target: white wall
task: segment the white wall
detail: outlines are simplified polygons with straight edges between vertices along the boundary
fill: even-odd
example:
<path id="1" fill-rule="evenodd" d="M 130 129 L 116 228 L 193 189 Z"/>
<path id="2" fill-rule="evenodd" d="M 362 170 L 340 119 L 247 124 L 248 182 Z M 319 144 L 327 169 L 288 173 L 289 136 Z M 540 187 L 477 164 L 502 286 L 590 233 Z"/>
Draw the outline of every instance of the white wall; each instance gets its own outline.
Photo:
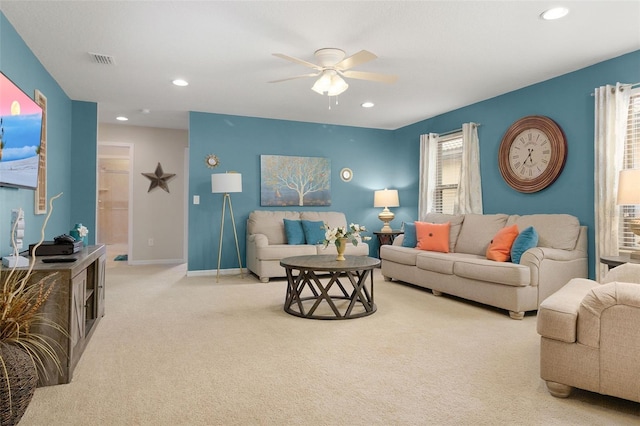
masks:
<path id="1" fill-rule="evenodd" d="M 100 124 L 98 130 L 98 143 L 129 143 L 133 145 L 132 171 L 133 177 L 133 201 L 131 206 L 133 219 L 131 232 L 132 238 L 132 246 L 129 258 L 129 263 L 170 263 L 187 261 L 184 258 L 186 217 L 185 212 L 187 172 L 184 159 L 188 140 L 188 131 L 182 130 L 141 127 L 125 125 Z M 156 188 L 148 192 L 151 181 L 141 173 L 155 173 L 157 163 L 161 163 L 164 173 L 173 173 L 177 175 L 168 182 L 169 193 L 160 188 Z M 148 245 L 149 239 L 153 239 L 153 246 Z"/>

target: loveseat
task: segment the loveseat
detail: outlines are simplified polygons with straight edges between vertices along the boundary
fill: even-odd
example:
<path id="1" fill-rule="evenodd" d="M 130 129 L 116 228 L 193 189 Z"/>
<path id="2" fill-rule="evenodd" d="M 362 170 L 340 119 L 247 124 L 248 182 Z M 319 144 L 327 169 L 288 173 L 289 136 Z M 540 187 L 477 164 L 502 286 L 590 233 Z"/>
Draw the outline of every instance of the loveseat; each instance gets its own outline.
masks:
<path id="1" fill-rule="evenodd" d="M 261 281 L 267 283 L 271 277 L 286 277 L 286 271 L 280 264 L 281 259 L 292 256 L 327 254 L 337 254 L 336 248 L 332 243 L 325 247 L 322 243 L 325 232 L 321 225 L 325 223 L 331 228 L 348 226 L 346 216 L 340 212 L 332 212 L 256 210 L 250 213 L 247 223 L 246 246 L 246 261 L 248 270 L 258 276 Z M 361 241 L 356 245 L 347 242 L 345 255 L 354 255 L 369 256 L 369 245 Z"/>
<path id="2" fill-rule="evenodd" d="M 590 280 L 577 278 L 570 281 L 558 291 L 542 302 L 538 311 L 537 330 L 541 337 L 540 356 L 540 374 L 551 394 L 557 397 L 569 397 L 573 387 L 640 402 L 640 371 L 638 360 L 640 349 L 640 264 L 627 263 L 613 269 L 607 273 L 601 283 Z"/>
<path id="3" fill-rule="evenodd" d="M 576 217 L 564 214 L 507 215 L 503 214 L 481 215 L 477 214 L 455 215 L 437 214 L 431 213 L 418 222 L 435 228 L 436 224 L 449 226 L 447 247 L 440 246 L 437 251 L 416 248 L 414 243 L 406 244 L 411 223 L 405 224 L 405 234 L 396 238 L 392 245 L 383 245 L 380 250 L 382 274 L 387 282 L 393 279 L 430 289 L 437 297 L 443 293 L 507 310 L 513 319 L 522 319 L 526 311 L 537 310 L 541 302 L 575 277 L 587 277 L 588 269 L 587 240 L 587 228 L 580 225 Z M 494 248 L 494 240 L 504 237 L 506 231 L 516 232 L 505 261 L 487 260 L 488 248 Z M 510 254 L 517 255 L 518 259 L 512 261 Z M 521 252 L 515 253 L 516 245 Z"/>

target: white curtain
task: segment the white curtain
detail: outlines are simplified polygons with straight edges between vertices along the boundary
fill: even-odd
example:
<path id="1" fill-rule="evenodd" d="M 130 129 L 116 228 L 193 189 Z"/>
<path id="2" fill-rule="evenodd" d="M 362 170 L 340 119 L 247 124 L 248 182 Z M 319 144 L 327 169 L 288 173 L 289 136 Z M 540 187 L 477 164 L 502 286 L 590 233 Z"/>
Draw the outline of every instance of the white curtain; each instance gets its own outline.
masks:
<path id="1" fill-rule="evenodd" d="M 622 167 L 623 151 L 626 132 L 626 126 L 630 95 L 629 86 L 617 83 L 615 87 L 610 85 L 600 87 L 595 90 L 595 129 L 594 133 L 595 145 L 594 183 L 595 187 L 595 243 L 596 249 L 595 258 L 597 266 L 596 271 L 596 279 L 600 280 L 606 272 L 606 266 L 599 263 L 600 255 L 618 256 L 618 240 L 619 210 L 616 202 L 618 183 L 618 174 Z"/>
<path id="2" fill-rule="evenodd" d="M 434 202 L 433 195 L 435 189 L 436 179 L 437 146 L 439 139 L 439 134 L 431 133 L 426 135 L 421 135 L 420 140 L 420 160 L 419 183 L 419 195 L 418 216 L 419 220 L 423 220 L 427 213 L 433 211 Z"/>
<path id="3" fill-rule="evenodd" d="M 459 214 L 473 213 L 478 214 L 483 214 L 479 151 L 479 141 L 477 131 L 477 124 L 473 123 L 464 123 L 462 127 L 463 138 L 462 147 L 462 159 L 459 184 L 457 190 L 457 196 L 454 209 L 454 213 Z"/>

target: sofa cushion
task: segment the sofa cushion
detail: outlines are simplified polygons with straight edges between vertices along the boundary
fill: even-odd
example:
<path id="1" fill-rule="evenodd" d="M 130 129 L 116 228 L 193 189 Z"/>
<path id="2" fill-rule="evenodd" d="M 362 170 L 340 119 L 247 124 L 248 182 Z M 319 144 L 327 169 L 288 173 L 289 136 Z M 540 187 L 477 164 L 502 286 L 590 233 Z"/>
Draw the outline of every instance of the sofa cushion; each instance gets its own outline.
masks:
<path id="1" fill-rule="evenodd" d="M 530 226 L 525 229 L 519 233 L 512 246 L 511 251 L 511 258 L 513 263 L 519 264 L 522 254 L 529 249 L 537 246 L 539 238 L 537 233 L 534 227 Z"/>
<path id="2" fill-rule="evenodd" d="M 447 253 L 449 252 L 449 239 L 450 223 L 438 224 L 416 221 L 415 223 L 417 239 L 416 249 L 432 251 Z"/>
<path id="3" fill-rule="evenodd" d="M 319 244 L 323 242 L 325 238 L 324 222 L 322 221 L 301 220 L 302 227 L 304 232 L 305 238 L 307 244 Z"/>
<path id="4" fill-rule="evenodd" d="M 305 235 L 303 230 L 301 220 L 289 220 L 291 219 L 283 219 L 286 237 L 287 239 L 287 244 L 296 245 L 305 244 Z"/>
<path id="5" fill-rule="evenodd" d="M 295 211 L 277 211 L 255 210 L 250 213 L 247 224 L 247 232 L 249 235 L 256 234 L 263 234 L 267 237 L 269 244 L 285 244 L 287 243 L 283 219 L 287 218 L 293 220 L 300 219 L 300 213 Z"/>
<path id="6" fill-rule="evenodd" d="M 416 266 L 420 269 L 436 272 L 452 276 L 454 264 L 456 259 L 456 255 L 451 253 L 427 252 L 420 252 L 416 258 Z"/>
<path id="7" fill-rule="evenodd" d="M 414 248 L 403 247 L 399 245 L 384 245 L 380 247 L 380 255 L 381 259 L 386 260 L 400 264 L 411 266 L 416 266 L 416 255 L 421 252 Z"/>
<path id="8" fill-rule="evenodd" d="M 449 246 L 449 251 L 454 253 L 455 248 L 465 216 L 466 215 L 458 215 L 435 213 L 428 213 L 421 221 L 432 223 L 450 223 Z"/>
<path id="9" fill-rule="evenodd" d="M 263 247 L 256 251 L 256 258 L 261 261 L 280 260 L 286 257 L 294 256 L 311 255 L 317 255 L 316 246 L 310 245 L 299 245 L 278 244 L 274 245 L 270 245 Z"/>
<path id="10" fill-rule="evenodd" d="M 580 224 L 578 219 L 574 216 L 566 214 L 535 214 L 520 216 L 514 215 L 509 218 L 508 225 L 515 223 L 521 231 L 532 225 L 536 230 L 539 236 L 538 246 L 567 250 L 574 250 L 577 242 L 580 231 Z"/>
<path id="11" fill-rule="evenodd" d="M 327 224 L 330 228 L 341 227 L 346 227 L 347 223 L 345 214 L 341 212 L 334 212 L 330 211 L 326 212 L 322 211 L 321 212 L 313 211 L 304 211 L 300 213 L 300 219 L 304 220 L 317 221 L 321 221 Z"/>
<path id="12" fill-rule="evenodd" d="M 417 244 L 417 240 L 416 227 L 414 222 L 404 222 L 404 232 L 402 242 L 403 247 L 415 248 Z"/>
<path id="13" fill-rule="evenodd" d="M 346 245 L 344 255 L 363 256 L 369 256 L 369 249 L 368 244 L 360 242 L 357 246 L 349 242 Z M 337 250 L 335 244 L 328 244 L 326 248 L 323 244 L 314 246 L 317 252 L 314 254 L 323 255 L 337 255 Z"/>
<path id="14" fill-rule="evenodd" d="M 530 270 L 528 266 L 517 265 L 510 262 L 494 262 L 483 258 L 471 259 L 456 259 L 453 270 L 455 275 L 466 278 L 493 283 L 520 287 L 530 285 Z"/>
<path id="15" fill-rule="evenodd" d="M 504 262 L 508 261 L 511 257 L 511 249 L 515 240 L 519 235 L 517 225 L 513 225 L 502 228 L 498 231 L 491 241 L 487 250 L 486 255 L 487 259 L 495 261 Z"/>
<path id="16" fill-rule="evenodd" d="M 498 231 L 505 226 L 508 216 L 509 215 L 503 214 L 484 215 L 478 214 L 465 214 L 461 229 L 455 247 L 455 252 L 462 253 L 475 254 L 481 256 L 486 256 L 486 251 L 491 240 Z"/>

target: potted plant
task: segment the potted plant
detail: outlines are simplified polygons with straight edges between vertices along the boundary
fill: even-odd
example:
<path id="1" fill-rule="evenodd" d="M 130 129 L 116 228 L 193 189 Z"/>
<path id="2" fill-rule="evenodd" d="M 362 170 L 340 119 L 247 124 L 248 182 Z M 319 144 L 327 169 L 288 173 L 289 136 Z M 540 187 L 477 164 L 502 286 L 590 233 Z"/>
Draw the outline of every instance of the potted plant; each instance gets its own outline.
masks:
<path id="1" fill-rule="evenodd" d="M 49 337 L 34 330 L 36 328 L 52 328 L 61 332 L 61 328 L 41 312 L 41 308 L 48 298 L 58 281 L 58 272 L 34 276 L 35 255 L 33 255 L 28 270 L 12 267 L 4 270 L 0 265 L 0 425 L 16 425 L 25 412 L 37 386 L 39 374 L 46 375 L 45 364 L 52 361 L 59 369 L 60 363 L 56 350 L 56 342 Z M 36 247 L 40 245 L 44 239 L 44 230 L 53 209 L 52 201 L 63 194 L 59 194 L 49 200 L 49 210 L 41 230 L 41 238 Z M 12 236 L 12 245 L 14 249 L 14 256 L 18 255 L 15 242 Z M 15 236 L 15 224 L 11 234 Z"/>

